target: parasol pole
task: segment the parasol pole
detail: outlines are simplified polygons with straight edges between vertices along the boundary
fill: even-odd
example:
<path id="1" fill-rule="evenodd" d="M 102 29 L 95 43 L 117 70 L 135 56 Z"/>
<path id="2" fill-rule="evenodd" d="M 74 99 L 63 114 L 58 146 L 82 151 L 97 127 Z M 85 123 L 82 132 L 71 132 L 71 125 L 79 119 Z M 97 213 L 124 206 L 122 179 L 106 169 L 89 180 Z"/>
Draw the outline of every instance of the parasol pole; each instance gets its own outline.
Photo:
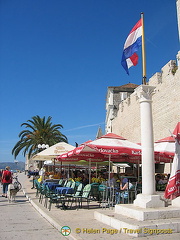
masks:
<path id="1" fill-rule="evenodd" d="M 60 167 L 61 171 L 61 178 L 62 178 L 62 160 L 60 165 L 61 165 Z"/>
<path id="2" fill-rule="evenodd" d="M 139 163 L 140 165 L 139 160 L 138 158 L 138 183 L 140 179 L 139 177 L 140 173 L 140 168 Z"/>
<path id="3" fill-rule="evenodd" d="M 54 176 L 55 174 L 55 157 L 54 159 Z"/>
<path id="4" fill-rule="evenodd" d="M 69 180 L 70 174 L 69 175 L 70 170 L 70 164 L 68 164 L 68 171 L 67 176 Z"/>
<path id="5" fill-rule="evenodd" d="M 97 177 L 97 169 L 98 165 L 97 167 L 97 161 L 96 164 L 96 179 Z"/>
<path id="6" fill-rule="evenodd" d="M 172 170 L 172 157 L 170 160 L 170 174 Z"/>
<path id="7" fill-rule="evenodd" d="M 89 159 L 89 185 L 91 182 L 91 159 Z"/>
<path id="8" fill-rule="evenodd" d="M 146 85 L 146 61 L 145 46 L 145 41 L 144 26 L 144 13 L 141 13 L 142 27 L 142 84 Z"/>
<path id="9" fill-rule="evenodd" d="M 109 188 L 110 186 L 110 165 L 111 159 L 111 155 L 109 155 L 109 172 L 108 176 L 109 182 L 108 180 L 109 184 Z"/>

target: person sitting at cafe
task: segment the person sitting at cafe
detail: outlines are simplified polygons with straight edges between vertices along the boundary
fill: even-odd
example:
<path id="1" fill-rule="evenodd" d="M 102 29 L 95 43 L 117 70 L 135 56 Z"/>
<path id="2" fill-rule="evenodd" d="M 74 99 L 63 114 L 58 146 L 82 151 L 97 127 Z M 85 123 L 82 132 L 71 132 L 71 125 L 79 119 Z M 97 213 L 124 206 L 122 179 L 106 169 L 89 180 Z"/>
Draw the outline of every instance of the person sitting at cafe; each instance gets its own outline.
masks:
<path id="1" fill-rule="evenodd" d="M 164 175 L 162 175 L 158 182 L 158 184 L 166 184 L 167 182 L 167 178 L 166 180 Z"/>
<path id="2" fill-rule="evenodd" d="M 116 192 L 116 204 L 122 203 L 125 202 L 125 199 L 128 199 L 128 193 L 129 195 L 128 190 L 131 189 L 133 187 L 133 183 L 132 185 L 130 178 L 129 181 L 127 178 L 123 178 L 121 182 L 120 183 L 120 188 L 119 186 L 120 191 Z"/>
<path id="3" fill-rule="evenodd" d="M 156 186 L 159 182 L 159 181 L 161 178 L 160 174 L 157 174 L 156 173 L 155 178 Z"/>
<path id="4" fill-rule="evenodd" d="M 87 174 L 84 174 L 83 177 L 82 182 L 83 186 L 85 186 L 89 183 L 89 179 Z"/>
<path id="5" fill-rule="evenodd" d="M 116 175 L 114 173 L 110 173 L 110 180 L 108 180 L 108 186 L 113 187 L 115 186 L 116 182 Z"/>

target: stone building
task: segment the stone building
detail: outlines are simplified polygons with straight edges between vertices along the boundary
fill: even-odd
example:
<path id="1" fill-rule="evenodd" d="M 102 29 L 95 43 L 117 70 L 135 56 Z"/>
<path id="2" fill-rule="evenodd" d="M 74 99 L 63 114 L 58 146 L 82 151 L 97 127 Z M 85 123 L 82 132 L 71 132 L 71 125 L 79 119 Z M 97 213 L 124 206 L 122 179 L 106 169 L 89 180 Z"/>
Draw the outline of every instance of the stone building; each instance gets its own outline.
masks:
<path id="1" fill-rule="evenodd" d="M 132 83 L 128 83 L 128 84 L 120 86 L 114 87 L 108 87 L 107 95 L 106 100 L 106 133 L 112 132 L 112 120 L 117 117 L 117 114 L 119 110 L 119 104 L 126 99 L 128 99 L 132 93 L 133 93 L 135 88 L 139 86 L 137 85 Z"/>

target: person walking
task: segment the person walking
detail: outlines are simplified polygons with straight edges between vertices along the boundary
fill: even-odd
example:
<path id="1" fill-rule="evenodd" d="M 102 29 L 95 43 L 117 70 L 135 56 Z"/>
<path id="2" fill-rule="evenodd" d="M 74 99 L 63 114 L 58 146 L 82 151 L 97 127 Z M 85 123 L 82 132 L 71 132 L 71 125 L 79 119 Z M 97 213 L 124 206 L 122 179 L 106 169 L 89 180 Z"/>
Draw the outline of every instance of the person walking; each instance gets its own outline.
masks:
<path id="1" fill-rule="evenodd" d="M 3 172 L 2 177 L 3 191 L 2 197 L 6 197 L 7 198 L 8 185 L 12 183 L 12 174 L 10 170 L 10 168 L 8 165 Z"/>

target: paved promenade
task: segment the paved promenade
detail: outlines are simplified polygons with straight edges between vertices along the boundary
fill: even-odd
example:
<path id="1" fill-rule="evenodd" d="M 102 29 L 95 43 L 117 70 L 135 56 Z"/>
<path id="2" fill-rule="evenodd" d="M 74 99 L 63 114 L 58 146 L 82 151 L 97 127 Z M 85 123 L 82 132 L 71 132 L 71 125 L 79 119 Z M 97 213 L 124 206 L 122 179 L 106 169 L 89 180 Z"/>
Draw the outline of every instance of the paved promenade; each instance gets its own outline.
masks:
<path id="1" fill-rule="evenodd" d="M 53 204 L 50 212 L 41 204 L 40 204 L 35 196 L 36 190 L 31 188 L 32 186 L 32 179 L 27 178 L 23 173 L 19 174 L 19 179 L 23 186 L 22 191 L 18 192 L 15 203 L 8 203 L 7 199 L 0 197 L 1 220 L 0 229 L 0 239 L 14 240 L 18 240 L 23 238 L 28 240 L 39 239 L 37 240 L 62 239 L 73 239 L 82 240 L 80 239 L 91 240 L 107 239 L 120 240 L 141 239 L 158 240 L 162 239 L 165 240 L 180 239 L 180 233 L 168 234 L 149 236 L 142 238 L 137 238 L 121 233 L 113 233 L 113 229 L 109 226 L 94 220 L 94 210 L 98 210 L 98 205 L 94 203 L 91 203 L 90 209 L 79 209 L 65 210 L 57 209 Z M 60 233 L 62 226 L 67 226 L 71 229 L 71 233 L 69 236 L 65 237 Z M 113 210 L 105 209 L 103 211 L 110 215 L 113 214 Z"/>
<path id="2" fill-rule="evenodd" d="M 1 185 L 0 192 L 1 190 L 0 197 L 0 240 L 20 240 L 24 239 L 29 240 L 39 239 L 37 240 L 56 239 L 65 239 L 48 221 L 39 214 L 37 212 L 32 206 L 24 195 L 22 191 L 18 192 L 16 198 L 16 202 L 8 203 L 7 198 L 1 197 L 2 193 L 2 187 Z M 23 179 L 23 175 L 21 178 Z"/>

